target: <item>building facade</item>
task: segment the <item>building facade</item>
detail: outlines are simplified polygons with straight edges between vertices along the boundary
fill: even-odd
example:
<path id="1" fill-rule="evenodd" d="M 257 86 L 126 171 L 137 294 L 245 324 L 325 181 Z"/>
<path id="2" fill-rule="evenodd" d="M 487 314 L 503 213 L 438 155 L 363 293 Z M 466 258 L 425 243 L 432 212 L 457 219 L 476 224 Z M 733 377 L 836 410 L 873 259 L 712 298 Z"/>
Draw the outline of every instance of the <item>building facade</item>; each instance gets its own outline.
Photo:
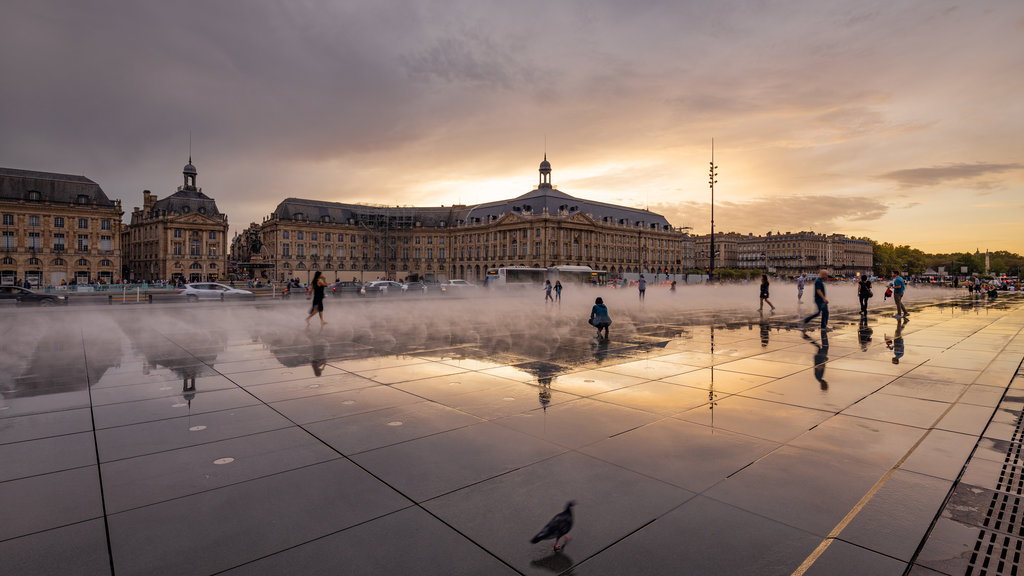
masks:
<path id="1" fill-rule="evenodd" d="M 0 231 L 2 235 L 0 246 L 0 284 L 28 283 L 35 287 L 58 286 L 65 284 L 113 283 L 120 281 L 122 262 L 120 241 L 122 211 L 120 201 L 110 200 L 97 183 L 83 176 L 0 168 Z"/>
<path id="2" fill-rule="evenodd" d="M 123 235 L 123 244 L 125 251 L 125 277 L 136 282 L 170 281 L 179 282 L 215 281 L 227 278 L 228 255 L 227 251 L 228 217 L 217 209 L 216 202 L 205 194 L 197 185 L 197 171 L 190 160 L 183 170 L 184 183 L 170 196 L 160 200 L 148 190 L 143 191 L 143 206 L 134 208 Z"/>
<path id="3" fill-rule="evenodd" d="M 369 280 L 377 276 L 404 279 L 442 280 L 456 278 L 481 281 L 489 268 L 513 266 L 540 267 L 581 264 L 612 275 L 650 272 L 677 274 L 694 267 L 694 243 L 687 233 L 670 225 L 664 217 L 650 211 L 585 200 L 560 192 L 551 183 L 551 166 L 546 157 L 540 165 L 538 188 L 518 197 L 491 203 L 434 207 L 393 207 L 347 204 L 295 198 L 285 199 L 261 224 L 253 224 L 233 241 L 232 259 L 255 276 L 280 281 L 296 278 L 306 282 L 319 269 L 332 278 Z"/>
<path id="4" fill-rule="evenodd" d="M 870 242 L 846 237 L 841 234 L 817 234 L 813 232 L 803 232 L 769 233 L 763 236 L 746 235 L 737 240 L 737 267 L 743 269 L 753 269 L 767 271 L 772 274 L 784 276 L 796 276 L 802 274 L 814 274 L 825 268 L 832 274 L 851 276 L 873 273 L 873 249 Z"/>

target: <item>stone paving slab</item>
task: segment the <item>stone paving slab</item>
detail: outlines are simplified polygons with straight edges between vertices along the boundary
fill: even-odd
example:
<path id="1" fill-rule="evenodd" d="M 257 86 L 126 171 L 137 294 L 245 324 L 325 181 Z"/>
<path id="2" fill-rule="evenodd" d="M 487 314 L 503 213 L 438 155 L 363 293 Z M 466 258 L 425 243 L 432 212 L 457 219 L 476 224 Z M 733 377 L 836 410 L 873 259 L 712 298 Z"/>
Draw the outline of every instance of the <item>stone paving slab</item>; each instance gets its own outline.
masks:
<path id="1" fill-rule="evenodd" d="M 224 307 L 215 304 L 103 310 L 3 311 L 10 327 L 0 346 L 0 551 L 5 571 L 18 574 L 128 574 L 405 573 L 428 574 L 968 574 L 1009 574 L 1021 540 L 1024 312 L 1021 296 L 911 302 L 911 320 L 902 322 L 885 306 L 863 318 L 837 305 L 830 334 L 796 330 L 796 314 L 761 315 L 704 305 L 694 312 L 653 302 L 641 307 L 609 293 L 616 320 L 610 341 L 595 340 L 583 320 L 590 305 L 569 293 L 562 308 L 542 308 L 516 301 L 504 307 L 520 311 L 512 323 L 484 299 L 435 302 L 439 310 L 424 314 L 423 304 L 335 302 L 324 330 L 305 330 L 301 301 Z M 550 541 L 530 545 L 530 537 L 569 500 L 575 500 L 576 525 L 564 550 L 553 552 Z"/>

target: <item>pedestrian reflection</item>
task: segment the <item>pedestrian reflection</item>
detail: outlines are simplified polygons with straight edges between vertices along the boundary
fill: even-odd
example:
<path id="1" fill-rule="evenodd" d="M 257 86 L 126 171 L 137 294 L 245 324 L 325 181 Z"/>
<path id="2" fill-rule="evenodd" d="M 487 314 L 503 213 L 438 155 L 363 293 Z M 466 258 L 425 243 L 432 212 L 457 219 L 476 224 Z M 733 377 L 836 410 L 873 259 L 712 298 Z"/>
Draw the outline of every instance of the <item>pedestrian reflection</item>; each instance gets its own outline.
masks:
<path id="1" fill-rule="evenodd" d="M 320 338 L 314 338 L 312 343 L 310 356 L 311 358 L 311 365 L 315 376 L 320 378 L 327 364 L 327 342 Z"/>
<path id="2" fill-rule="evenodd" d="M 887 348 L 893 351 L 894 355 L 892 359 L 892 364 L 899 364 L 900 360 L 903 356 L 905 352 L 905 346 L 902 334 L 903 329 L 907 320 L 901 317 L 897 319 L 897 325 L 896 330 L 892 339 L 886 338 L 886 342 Z"/>
<path id="3" fill-rule="evenodd" d="M 182 394 L 187 403 L 189 410 L 191 406 L 191 401 L 196 397 L 196 377 L 192 376 L 190 377 L 186 375 L 183 379 L 183 385 Z"/>
<path id="4" fill-rule="evenodd" d="M 552 377 L 538 377 L 539 391 L 539 401 L 545 412 L 547 407 L 551 400 L 551 389 Z"/>
<path id="5" fill-rule="evenodd" d="M 764 316 L 763 311 L 760 315 L 759 320 L 760 340 L 762 348 L 766 348 L 768 346 L 770 338 L 770 330 L 771 328 L 770 321 Z"/>
<path id="6" fill-rule="evenodd" d="M 600 364 L 607 358 L 609 346 L 609 340 L 605 338 L 594 341 L 593 340 L 591 345 L 594 350 L 593 354 L 595 359 L 596 363 Z"/>
<path id="7" fill-rule="evenodd" d="M 828 388 L 828 382 L 824 379 L 825 365 L 828 360 L 828 355 L 829 345 L 828 336 L 826 331 L 820 331 L 820 343 L 815 341 L 804 332 L 803 337 L 812 343 L 817 349 L 813 359 L 814 365 L 814 377 L 819 382 L 821 390 L 826 391 Z"/>
<path id="8" fill-rule="evenodd" d="M 859 343 L 860 343 L 862 351 L 867 351 L 873 332 L 872 328 L 869 328 L 867 316 L 862 315 L 859 322 L 858 335 Z"/>

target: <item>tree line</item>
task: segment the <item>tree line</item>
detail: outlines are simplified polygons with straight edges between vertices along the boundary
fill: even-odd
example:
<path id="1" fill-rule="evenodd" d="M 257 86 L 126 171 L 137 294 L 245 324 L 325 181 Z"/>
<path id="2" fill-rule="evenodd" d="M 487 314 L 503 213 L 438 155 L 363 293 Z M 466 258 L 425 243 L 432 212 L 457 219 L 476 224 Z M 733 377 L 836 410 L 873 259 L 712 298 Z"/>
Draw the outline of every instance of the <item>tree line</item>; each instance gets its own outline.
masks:
<path id="1" fill-rule="evenodd" d="M 868 238 L 860 238 L 873 243 L 874 273 L 879 276 L 890 276 L 897 271 L 912 275 L 921 275 L 929 268 L 937 272 L 944 267 L 946 275 L 986 275 L 984 253 L 976 254 L 967 252 L 930 254 L 906 245 L 897 246 L 887 242 L 878 243 Z M 989 253 L 989 274 L 998 276 L 1007 275 L 1020 277 L 1022 267 L 1024 267 L 1024 259 L 1021 255 L 1003 250 Z M 961 270 L 966 267 L 966 273 Z"/>

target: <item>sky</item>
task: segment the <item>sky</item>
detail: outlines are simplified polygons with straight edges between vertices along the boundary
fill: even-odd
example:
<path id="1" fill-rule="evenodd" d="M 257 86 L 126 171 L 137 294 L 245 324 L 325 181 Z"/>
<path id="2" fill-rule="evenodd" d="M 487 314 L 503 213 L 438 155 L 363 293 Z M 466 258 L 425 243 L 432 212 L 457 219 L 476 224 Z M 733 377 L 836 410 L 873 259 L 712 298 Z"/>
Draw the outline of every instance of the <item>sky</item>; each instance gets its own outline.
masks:
<path id="1" fill-rule="evenodd" d="M 197 182 L 228 216 L 233 232 L 266 218 L 285 197 L 396 206 L 470 204 L 516 197 L 537 187 L 539 163 L 547 153 L 555 187 L 573 196 L 649 209 L 700 235 L 710 231 L 709 161 L 718 165 L 714 197 L 715 231 L 759 234 L 803 230 L 861 236 L 932 252 L 1008 250 L 1024 254 L 1024 3 L 1019 0 L 717 0 L 414 1 L 278 0 L 5 0 L 0 27 L 0 166 L 88 176 L 128 212 L 141 205 L 143 189 L 165 198 L 183 183 L 181 170 L 190 157 L 199 171 Z"/>

